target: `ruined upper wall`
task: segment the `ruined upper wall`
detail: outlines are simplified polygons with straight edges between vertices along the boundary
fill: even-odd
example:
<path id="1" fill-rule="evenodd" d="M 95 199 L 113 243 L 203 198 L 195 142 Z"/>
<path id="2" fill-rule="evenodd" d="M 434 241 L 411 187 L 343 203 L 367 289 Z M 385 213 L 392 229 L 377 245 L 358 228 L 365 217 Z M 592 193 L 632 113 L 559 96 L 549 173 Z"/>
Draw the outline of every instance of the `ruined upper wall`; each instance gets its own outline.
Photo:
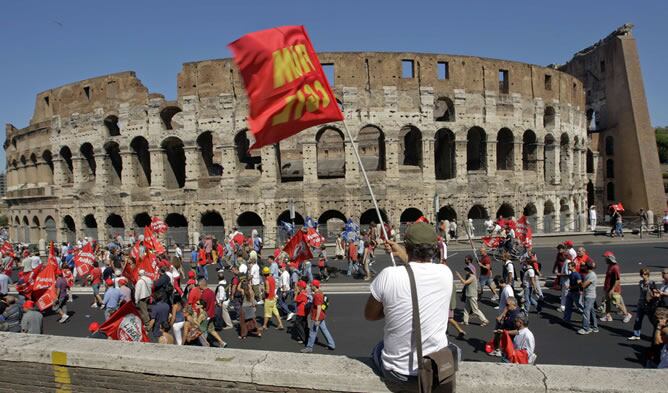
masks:
<path id="1" fill-rule="evenodd" d="M 342 100 L 343 94 L 342 88 L 357 88 L 359 92 L 381 92 L 386 86 L 396 86 L 399 91 L 419 93 L 420 87 L 433 87 L 435 95 L 452 95 L 455 90 L 464 90 L 468 93 L 480 93 L 499 90 L 499 70 L 507 70 L 509 77 L 508 94 L 518 94 L 523 96 L 541 98 L 547 102 L 557 101 L 564 105 L 584 107 L 585 98 L 583 93 L 582 84 L 577 78 L 552 68 L 511 61 L 489 59 L 477 57 L 440 54 L 361 52 L 323 52 L 318 54 L 321 64 L 333 64 L 333 88 L 338 98 Z M 214 97 L 222 93 L 231 94 L 240 99 L 245 97 L 243 83 L 231 58 L 185 63 L 178 77 L 178 96 Z M 402 78 L 402 60 L 412 60 L 414 64 L 414 78 Z M 438 62 L 447 63 L 448 77 L 443 80 L 438 77 Z M 371 98 L 361 106 L 376 106 L 374 100 Z M 546 78 L 551 80 L 546 84 Z"/>

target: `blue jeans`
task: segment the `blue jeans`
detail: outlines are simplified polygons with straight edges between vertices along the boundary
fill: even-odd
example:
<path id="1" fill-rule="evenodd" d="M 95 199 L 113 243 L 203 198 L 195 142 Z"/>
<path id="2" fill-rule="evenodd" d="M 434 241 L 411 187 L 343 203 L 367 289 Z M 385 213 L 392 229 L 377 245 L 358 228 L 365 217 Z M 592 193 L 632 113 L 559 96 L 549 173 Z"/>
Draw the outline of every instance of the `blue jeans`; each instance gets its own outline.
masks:
<path id="1" fill-rule="evenodd" d="M 196 271 L 198 277 L 204 277 L 208 282 L 208 271 L 206 267 L 206 265 L 202 266 L 197 264 Z"/>
<path id="2" fill-rule="evenodd" d="M 371 355 L 374 370 L 383 380 L 387 385 L 396 388 L 401 387 L 413 390 L 417 389 L 417 376 L 407 376 L 384 368 L 381 357 L 384 346 L 384 341 L 381 340 L 374 348 Z"/>
<path id="3" fill-rule="evenodd" d="M 635 321 L 634 322 L 634 336 L 640 337 L 641 333 L 642 325 L 643 320 L 646 316 L 650 322 L 651 324 L 651 316 L 647 309 L 641 306 L 637 308 Z"/>
<path id="4" fill-rule="evenodd" d="M 615 234 L 618 236 L 623 236 L 623 228 L 622 223 L 615 223 Z"/>
<path id="5" fill-rule="evenodd" d="M 314 279 L 311 267 L 311 263 L 310 262 L 306 262 L 304 265 L 304 274 L 307 278 L 308 283 L 311 283 L 313 280 Z"/>
<path id="6" fill-rule="evenodd" d="M 327 341 L 327 346 L 331 349 L 335 349 L 335 343 L 333 338 L 327 327 L 325 320 L 321 320 L 318 326 L 315 322 L 317 321 L 311 321 L 312 323 L 308 340 L 307 347 L 312 349 L 314 345 L 317 338 L 318 330 L 322 332 Z"/>
<path id="7" fill-rule="evenodd" d="M 569 291 L 566 296 L 565 312 L 563 317 L 565 321 L 570 322 L 573 311 L 576 307 L 576 303 L 579 302 L 580 294 L 576 292 Z"/>
<path id="8" fill-rule="evenodd" d="M 531 305 L 538 306 L 538 302 L 533 298 L 533 292 L 534 292 L 532 287 L 526 287 L 524 290 L 524 298 L 526 311 L 527 315 L 530 311 L 531 307 Z"/>
<path id="9" fill-rule="evenodd" d="M 582 328 L 586 331 L 593 329 L 598 329 L 596 312 L 595 307 L 596 297 L 592 298 L 584 298 L 583 324 Z"/>

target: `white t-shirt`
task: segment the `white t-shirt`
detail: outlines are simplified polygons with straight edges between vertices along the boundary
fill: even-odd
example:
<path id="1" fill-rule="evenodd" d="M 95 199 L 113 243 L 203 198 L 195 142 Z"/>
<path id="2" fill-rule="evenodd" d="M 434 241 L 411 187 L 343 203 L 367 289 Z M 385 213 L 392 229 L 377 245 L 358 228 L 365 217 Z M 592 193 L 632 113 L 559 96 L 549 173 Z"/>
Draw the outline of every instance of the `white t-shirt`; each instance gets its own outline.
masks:
<path id="1" fill-rule="evenodd" d="M 523 349 L 527 351 L 529 363 L 532 363 L 535 358 L 534 352 L 535 350 L 535 339 L 533 333 L 527 328 L 522 328 L 518 333 L 513 339 L 513 344 L 515 349 L 518 350 Z"/>
<path id="2" fill-rule="evenodd" d="M 526 288 L 528 288 L 533 287 L 533 283 L 532 278 L 535 277 L 535 271 L 532 266 L 527 266 L 527 270 L 525 272 L 523 276 L 523 283 Z"/>
<path id="3" fill-rule="evenodd" d="M 370 287 L 371 294 L 375 299 L 383 304 L 385 318 L 384 331 L 384 348 L 381 355 L 384 368 L 405 375 L 417 375 L 417 351 L 411 343 L 412 331 L 412 304 L 409 279 L 405 266 L 396 266 L 383 269 L 374 280 Z M 411 262 L 410 265 L 414 272 L 416 284 L 421 323 L 421 329 L 423 345 L 423 354 L 428 354 L 440 350 L 448 345 L 446 334 L 448 320 L 450 300 L 453 287 L 453 276 L 450 268 L 443 264 L 423 263 Z M 409 371 L 409 364 L 413 366 Z"/>
<path id="4" fill-rule="evenodd" d="M 441 260 L 447 260 L 448 256 L 448 250 L 447 243 L 444 241 L 440 242 L 438 242 L 439 251 Z"/>
<path id="5" fill-rule="evenodd" d="M 514 266 L 512 262 L 513 261 L 507 260 L 504 264 L 504 265 L 506 269 L 506 276 L 504 277 L 503 278 L 507 280 L 508 278 L 508 274 L 512 274 L 513 281 L 515 278 Z M 508 282 L 507 284 L 512 284 L 512 282 Z"/>
<path id="6" fill-rule="evenodd" d="M 570 260 L 572 261 L 576 259 L 577 258 L 577 254 L 574 248 L 570 247 L 572 248 L 567 249 L 567 251 L 570 257 L 571 257 Z"/>
<path id="7" fill-rule="evenodd" d="M 250 270 L 251 280 L 251 285 L 259 285 L 260 283 L 260 269 L 258 264 L 256 263 L 255 263 L 251 266 Z"/>
<path id="8" fill-rule="evenodd" d="M 183 253 L 181 248 L 180 247 L 176 247 L 175 251 L 175 255 L 177 258 L 181 258 L 183 257 Z"/>
<path id="9" fill-rule="evenodd" d="M 502 313 L 505 308 L 507 303 L 507 299 L 511 297 L 514 297 L 514 293 L 512 288 L 511 286 L 507 284 L 503 289 L 501 292 L 499 302 L 499 313 Z"/>
<path id="10" fill-rule="evenodd" d="M 290 273 L 286 270 L 280 273 L 280 287 L 282 291 L 286 292 L 290 290 Z"/>

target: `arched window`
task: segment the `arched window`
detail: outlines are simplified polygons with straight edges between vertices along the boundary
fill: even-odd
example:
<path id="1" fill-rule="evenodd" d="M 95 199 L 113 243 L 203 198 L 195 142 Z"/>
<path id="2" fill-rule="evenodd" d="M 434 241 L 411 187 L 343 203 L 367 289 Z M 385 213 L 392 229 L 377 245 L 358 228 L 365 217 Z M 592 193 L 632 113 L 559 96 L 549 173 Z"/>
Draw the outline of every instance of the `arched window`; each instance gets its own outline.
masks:
<path id="1" fill-rule="evenodd" d="M 545 129 L 550 129 L 554 128 L 555 124 L 556 113 L 554 108 L 551 106 L 547 106 L 544 110 L 543 121 L 543 125 Z"/>
<path id="2" fill-rule="evenodd" d="M 615 193 L 615 186 L 613 182 L 608 182 L 606 188 L 607 200 L 611 202 L 615 201 L 616 200 Z"/>
<path id="3" fill-rule="evenodd" d="M 50 216 L 47 216 L 44 223 L 44 227 L 46 235 L 46 242 L 48 243 L 53 242 L 51 241 L 56 242 L 57 234 L 57 229 L 55 220 Z"/>
<path id="4" fill-rule="evenodd" d="M 188 222 L 186 218 L 182 214 L 176 213 L 171 213 L 166 216 L 164 221 L 168 228 L 166 235 L 166 239 L 168 244 L 176 243 L 181 245 L 189 243 L 188 230 Z"/>
<path id="5" fill-rule="evenodd" d="M 434 109 L 433 113 L 434 117 L 434 121 L 444 121 L 451 122 L 455 121 L 455 108 L 453 103 L 451 99 L 447 97 L 439 97 L 434 104 Z"/>
<path id="6" fill-rule="evenodd" d="M 612 159 L 608 159 L 606 162 L 606 178 L 613 178 L 615 177 L 614 172 L 614 162 Z"/>
<path id="7" fill-rule="evenodd" d="M 186 160 L 183 143 L 179 138 L 173 137 L 169 137 L 162 141 L 161 146 L 165 153 L 166 162 L 163 164 L 165 172 L 165 187 L 169 189 L 183 188 L 185 186 L 186 176 L 185 170 Z"/>
<path id="8" fill-rule="evenodd" d="M 423 215 L 422 211 L 416 208 L 410 207 L 412 208 L 408 208 L 401 213 L 400 220 L 401 223 L 412 223 L 419 219 L 419 218 L 423 216 Z"/>
<path id="9" fill-rule="evenodd" d="M 467 138 L 467 171 L 474 171 L 486 169 L 486 148 L 487 143 L 485 131 L 479 127 L 473 127 L 468 131 Z"/>
<path id="10" fill-rule="evenodd" d="M 612 136 L 607 136 L 605 139 L 605 149 L 606 155 L 610 156 L 614 155 L 614 140 Z"/>
<path id="11" fill-rule="evenodd" d="M 213 135 L 211 131 L 206 131 L 198 136 L 196 143 L 200 150 L 201 154 L 201 163 L 200 167 L 205 170 L 201 173 L 205 173 L 209 176 L 222 176 L 222 166 L 214 162 Z"/>
<path id="12" fill-rule="evenodd" d="M 160 113 L 161 119 L 166 130 L 172 130 L 173 128 L 172 120 L 174 116 L 178 113 L 182 111 L 179 107 L 175 106 L 169 106 L 162 109 Z"/>
<path id="13" fill-rule="evenodd" d="M 89 214 L 84 217 L 83 222 L 83 231 L 85 236 L 97 240 L 102 240 L 98 238 L 98 232 L 97 230 L 98 226 L 97 222 L 95 218 L 92 214 Z"/>
<path id="14" fill-rule="evenodd" d="M 63 217 L 63 224 L 65 235 L 66 241 L 70 243 L 72 243 L 77 240 L 76 239 L 76 226 L 75 222 L 71 216 L 67 215 Z"/>
<path id="15" fill-rule="evenodd" d="M 138 214 L 134 216 L 135 227 L 138 228 L 143 228 L 147 226 L 150 226 L 151 222 L 151 217 L 148 213 L 144 212 Z"/>
<path id="16" fill-rule="evenodd" d="M 435 156 L 435 174 L 437 180 L 444 180 L 454 178 L 456 175 L 456 150 L 454 133 L 450 130 L 445 128 L 438 131 L 435 136 L 435 144 L 434 148 Z"/>
<path id="17" fill-rule="evenodd" d="M 262 237 L 264 227 L 263 222 L 260 216 L 253 212 L 244 212 L 237 217 L 238 230 L 242 232 L 246 236 L 251 236 L 252 230 L 255 228 Z"/>
<path id="18" fill-rule="evenodd" d="M 537 210 L 536 206 L 532 203 L 529 203 L 524 207 L 523 211 L 523 215 L 527 216 L 528 217 L 537 215 Z"/>
<path id="19" fill-rule="evenodd" d="M 537 167 L 537 148 L 536 137 L 535 133 L 531 130 L 526 130 L 523 135 L 522 163 L 523 169 L 529 171 L 536 171 Z"/>
<path id="20" fill-rule="evenodd" d="M 338 234 L 339 234 L 343 231 L 345 223 L 347 220 L 344 214 L 337 210 L 327 210 L 321 214 L 318 218 L 319 227 L 318 228 L 320 234 L 326 238 L 328 242 L 334 242 Z"/>
<path id="21" fill-rule="evenodd" d="M 437 216 L 438 221 L 446 220 L 451 221 L 456 221 L 457 217 L 457 214 L 453 207 L 449 205 L 448 205 L 441 207 L 440 210 L 439 209 Z"/>
<path id="22" fill-rule="evenodd" d="M 109 115 L 111 116 L 107 116 L 104 120 L 104 124 L 108 132 L 109 136 L 113 137 L 114 136 L 119 136 L 121 135 L 119 126 L 118 125 L 119 120 L 117 116 L 113 115 Z"/>
<path id="23" fill-rule="evenodd" d="M 290 217 L 290 211 L 288 210 L 284 210 L 278 217 L 276 222 L 277 226 L 280 226 L 282 222 L 292 223 L 292 219 Z M 295 211 L 294 225 L 299 226 L 303 226 L 305 221 L 303 217 L 300 213 Z"/>
<path id="24" fill-rule="evenodd" d="M 144 137 L 138 136 L 133 139 L 130 146 L 134 154 L 133 161 L 133 166 L 135 173 L 133 174 L 139 187 L 147 187 L 151 185 L 151 159 L 149 149 L 149 143 Z"/>
<path id="25" fill-rule="evenodd" d="M 360 225 L 369 225 L 373 223 L 378 224 L 379 222 L 378 215 L 375 209 L 367 209 L 360 217 Z M 381 217 L 384 223 L 388 223 L 388 219 L 386 214 L 384 210 L 380 208 Z"/>
<path id="26" fill-rule="evenodd" d="M 361 129 L 358 135 L 357 142 L 359 153 L 366 170 L 371 171 L 381 171 L 385 170 L 385 139 L 384 134 L 377 126 L 367 125 Z"/>
<path id="27" fill-rule="evenodd" d="M 206 211 L 201 217 L 200 224 L 201 222 L 201 235 L 210 235 L 214 236 L 217 240 L 225 240 L 225 231 L 224 222 L 222 216 L 216 211 Z"/>
<path id="28" fill-rule="evenodd" d="M 400 135 L 403 136 L 402 145 L 403 149 L 403 160 L 402 164 L 408 166 L 415 166 L 422 167 L 422 133 L 417 127 L 411 126 L 407 126 L 401 129 Z"/>
<path id="29" fill-rule="evenodd" d="M 42 159 L 46 164 L 49 169 L 48 176 L 48 184 L 53 184 L 54 166 L 52 154 L 49 150 L 45 150 L 42 154 Z"/>
<path id="30" fill-rule="evenodd" d="M 116 185 L 120 185 L 122 180 L 122 159 L 120 153 L 120 148 L 117 142 L 107 142 L 104 146 L 105 153 L 109 160 L 111 164 L 113 170 L 109 173 L 111 180 L 111 184 Z"/>
<path id="31" fill-rule="evenodd" d="M 245 129 L 238 132 L 235 136 L 234 140 L 238 163 L 240 164 L 241 168 L 250 169 L 261 169 L 261 157 L 258 149 L 252 152 L 249 152 L 250 144 L 250 140 L 247 135 L 249 131 Z"/>
<path id="32" fill-rule="evenodd" d="M 488 218 L 489 218 L 489 213 L 488 215 L 487 210 L 481 205 L 477 204 L 473 206 L 472 206 L 468 213 L 467 218 L 475 220 L 484 220 Z"/>
<path id="33" fill-rule="evenodd" d="M 121 215 L 111 213 L 107 218 L 105 223 L 107 228 L 108 237 L 115 239 L 118 236 L 123 236 L 125 229 L 125 225 Z"/>
<path id="34" fill-rule="evenodd" d="M 345 146 L 343 133 L 338 129 L 331 127 L 325 127 L 318 131 L 316 138 L 317 172 L 318 179 L 341 178 L 345 177 Z"/>
<path id="35" fill-rule="evenodd" d="M 95 177 L 96 173 L 96 163 L 94 155 L 94 151 L 93 147 L 91 143 L 84 143 L 80 148 L 80 152 L 87 164 L 85 167 L 84 171 L 87 172 L 87 176 L 90 180 Z"/>
<path id="36" fill-rule="evenodd" d="M 498 132 L 497 139 L 496 154 L 497 152 L 497 170 L 513 170 L 514 150 L 514 138 L 512 133 L 509 129 L 503 128 Z"/>
<path id="37" fill-rule="evenodd" d="M 514 208 L 509 204 L 507 203 L 503 203 L 499 208 L 496 213 L 496 217 L 501 217 L 506 218 L 504 219 L 510 218 L 515 216 Z"/>
<path id="38" fill-rule="evenodd" d="M 557 151 L 556 142 L 554 138 L 551 134 L 547 134 L 544 141 L 544 178 L 547 183 L 553 183 L 556 178 L 556 169 L 559 164 L 556 157 Z"/>
<path id="39" fill-rule="evenodd" d="M 594 173 L 594 159 L 592 151 L 589 149 L 587 149 L 586 158 L 586 172 L 589 173 Z"/>

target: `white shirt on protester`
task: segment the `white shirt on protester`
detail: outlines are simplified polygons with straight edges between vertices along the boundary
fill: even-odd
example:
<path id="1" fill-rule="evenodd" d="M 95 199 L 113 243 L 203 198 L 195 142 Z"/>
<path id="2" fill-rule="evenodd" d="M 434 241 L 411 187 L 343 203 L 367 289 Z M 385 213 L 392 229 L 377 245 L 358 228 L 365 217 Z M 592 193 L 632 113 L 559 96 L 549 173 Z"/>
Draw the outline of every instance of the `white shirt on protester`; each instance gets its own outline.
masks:
<path id="1" fill-rule="evenodd" d="M 502 313 L 505 308 L 507 304 L 507 299 L 511 297 L 514 297 L 514 293 L 512 288 L 511 286 L 507 284 L 503 289 L 501 292 L 499 302 L 499 312 Z"/>
<path id="2" fill-rule="evenodd" d="M 251 266 L 250 270 L 251 280 L 251 285 L 259 285 L 260 283 L 260 269 L 258 264 L 256 263 L 255 263 Z"/>
<path id="3" fill-rule="evenodd" d="M 531 364 L 535 358 L 534 352 L 535 350 L 535 339 L 533 333 L 526 327 L 518 331 L 520 332 L 513 338 L 513 345 L 516 350 L 523 349 L 527 351 L 529 363 Z"/>
<path id="4" fill-rule="evenodd" d="M 280 285 L 281 291 L 285 292 L 287 293 L 290 289 L 290 273 L 286 270 L 281 273 L 280 278 Z"/>
<path id="5" fill-rule="evenodd" d="M 505 265 L 506 269 L 506 275 L 507 276 L 503 277 L 506 281 L 508 279 L 508 275 L 509 273 L 512 274 L 513 280 L 514 280 L 516 276 L 515 275 L 514 266 L 511 260 L 507 260 L 504 265 Z M 512 284 L 510 283 L 509 283 L 507 284 Z"/>
<path id="6" fill-rule="evenodd" d="M 384 368 L 405 375 L 417 375 L 417 351 L 411 343 L 412 331 L 412 304 L 409 277 L 406 268 L 402 266 L 384 268 L 374 280 L 370 287 L 371 295 L 383 305 L 385 319 L 383 340 L 384 346 L 381 357 Z M 423 354 L 428 354 L 440 350 L 448 345 L 446 331 L 448 322 L 449 308 L 453 285 L 453 276 L 450 268 L 443 264 L 423 263 L 411 262 L 410 265 L 414 272 L 416 284 L 421 323 L 421 329 L 423 345 Z M 409 364 L 414 366 L 409 370 Z"/>
<path id="7" fill-rule="evenodd" d="M 527 266 L 527 270 L 525 272 L 523 276 L 523 285 L 527 288 L 532 288 L 533 286 L 533 282 L 532 278 L 535 277 L 535 271 L 532 266 Z"/>

